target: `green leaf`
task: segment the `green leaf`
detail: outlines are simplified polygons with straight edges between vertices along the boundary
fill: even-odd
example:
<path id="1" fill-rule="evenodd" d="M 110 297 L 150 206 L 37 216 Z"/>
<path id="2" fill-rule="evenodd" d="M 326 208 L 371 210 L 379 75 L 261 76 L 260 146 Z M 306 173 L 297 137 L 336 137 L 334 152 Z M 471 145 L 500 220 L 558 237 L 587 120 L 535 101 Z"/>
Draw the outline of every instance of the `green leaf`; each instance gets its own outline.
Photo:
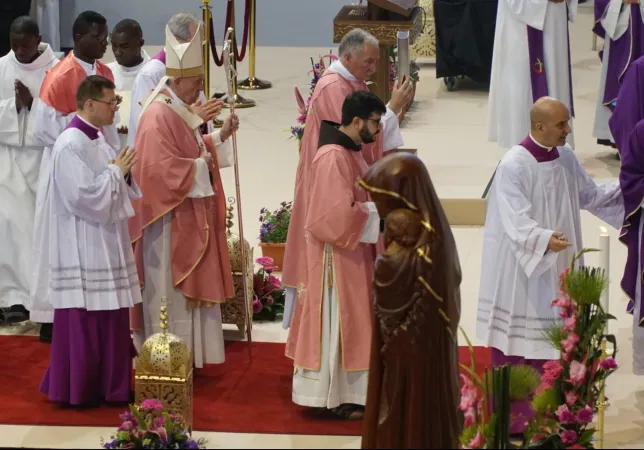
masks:
<path id="1" fill-rule="evenodd" d="M 555 387 L 553 387 L 544 391 L 536 396 L 533 400 L 532 405 L 536 413 L 554 412 L 563 402 L 562 396 Z"/>

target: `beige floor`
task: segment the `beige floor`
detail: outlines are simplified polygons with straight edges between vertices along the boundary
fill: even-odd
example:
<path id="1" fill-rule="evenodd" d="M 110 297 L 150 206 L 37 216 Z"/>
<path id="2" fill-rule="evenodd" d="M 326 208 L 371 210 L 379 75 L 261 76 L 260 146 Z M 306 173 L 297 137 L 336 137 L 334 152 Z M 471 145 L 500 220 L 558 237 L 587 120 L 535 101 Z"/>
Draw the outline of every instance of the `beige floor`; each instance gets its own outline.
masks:
<path id="1" fill-rule="evenodd" d="M 308 83 L 309 58 L 326 53 L 329 49 L 293 48 L 259 48 L 258 76 L 273 81 L 274 89 L 242 94 L 257 101 L 258 107 L 239 111 L 243 124 L 239 136 L 240 164 L 245 235 L 250 242 L 256 243 L 259 209 L 264 206 L 274 208 L 282 201 L 291 199 L 297 158 L 297 143 L 288 139 L 288 131 L 297 114 L 293 91 L 295 84 L 306 92 Z M 407 147 L 418 148 L 418 154 L 427 165 L 441 197 L 480 197 L 503 151 L 486 140 L 487 108 L 487 91 L 466 82 L 455 92 L 447 92 L 441 80 L 435 80 L 433 66 L 423 66 L 415 104 L 405 124 L 404 135 Z M 618 336 L 620 347 L 618 358 L 621 368 L 611 379 L 608 388 L 611 405 L 607 413 L 607 448 L 644 448 L 644 380 L 631 376 L 630 317 L 624 313 L 625 300 L 618 285 L 625 256 L 624 247 L 618 243 L 616 230 L 611 230 L 611 310 L 619 319 L 612 329 Z M 596 180 L 615 179 L 619 166 L 611 151 L 594 143 L 592 128 L 600 65 L 596 54 L 591 49 L 592 7 L 583 7 L 571 33 L 576 117 L 575 124 L 578 157 Z M 65 448 L 97 448 L 101 437 L 108 437 L 112 429 L 26 426 L 0 426 L 2 446 Z M 209 439 L 209 448 L 359 448 L 360 439 L 353 437 L 332 437 L 207 433 L 196 433 Z M 480 270 L 482 229 L 475 227 L 458 227 L 455 231 L 464 274 L 462 327 L 474 338 L 475 316 Z M 277 323 L 256 326 L 254 338 L 260 341 L 285 341 L 286 335 Z M 597 246 L 601 221 L 585 213 L 583 223 L 586 246 Z M 231 170 L 224 174 L 224 186 L 228 195 L 234 195 L 234 178 Z M 213 80 L 217 91 L 224 89 L 221 73 L 214 73 Z M 3 333 L 30 333 L 29 329 L 15 330 L 3 329 Z M 246 64 L 240 67 L 241 74 L 246 74 Z M 596 262 L 591 255 L 589 263 Z"/>

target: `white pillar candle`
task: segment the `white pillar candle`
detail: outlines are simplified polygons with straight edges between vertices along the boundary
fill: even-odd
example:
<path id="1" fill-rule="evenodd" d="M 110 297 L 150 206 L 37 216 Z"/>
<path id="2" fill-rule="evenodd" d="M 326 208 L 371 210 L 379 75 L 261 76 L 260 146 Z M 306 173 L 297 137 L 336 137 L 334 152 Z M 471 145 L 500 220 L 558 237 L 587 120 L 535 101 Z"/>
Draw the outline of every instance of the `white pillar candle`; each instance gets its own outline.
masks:
<path id="1" fill-rule="evenodd" d="M 599 248 L 600 252 L 599 257 L 600 260 L 599 267 L 604 270 L 605 276 L 608 282 L 610 275 L 610 238 L 607 229 L 604 227 L 600 227 L 599 244 Z M 609 298 L 609 289 L 608 284 L 600 296 L 600 304 L 606 313 L 610 313 Z"/>

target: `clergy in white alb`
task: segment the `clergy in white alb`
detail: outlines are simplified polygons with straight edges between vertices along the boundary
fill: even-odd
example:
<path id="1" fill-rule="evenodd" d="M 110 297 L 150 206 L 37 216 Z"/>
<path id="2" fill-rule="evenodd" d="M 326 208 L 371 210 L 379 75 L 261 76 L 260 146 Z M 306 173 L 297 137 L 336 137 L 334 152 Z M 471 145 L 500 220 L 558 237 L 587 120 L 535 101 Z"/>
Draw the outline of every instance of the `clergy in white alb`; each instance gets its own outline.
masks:
<path id="1" fill-rule="evenodd" d="M 142 111 L 143 102 L 158 85 L 166 74 L 166 47 L 146 63 L 135 78 L 132 89 L 129 119 L 128 145 L 134 145 L 138 124 Z M 190 13 L 180 13 L 175 15 L 169 20 L 167 27 L 178 42 L 183 43 L 188 43 L 192 41 L 197 31 L 201 26 L 201 21 Z M 212 123 L 209 119 L 202 128 L 203 133 L 214 132 Z M 217 107 L 220 112 L 224 104 L 220 101 L 210 103 L 210 107 Z M 201 92 L 198 99 L 205 105 L 206 100 L 205 95 Z M 216 144 L 223 143 L 215 131 Z"/>
<path id="2" fill-rule="evenodd" d="M 48 174 L 50 170 L 51 150 L 56 140 L 76 114 L 76 92 L 82 81 L 89 75 L 99 75 L 113 81 L 113 76 L 109 68 L 98 60 L 103 57 L 107 47 L 108 30 L 106 20 L 102 15 L 92 11 L 86 11 L 79 15 L 73 24 L 74 49 L 55 67 L 46 74 L 40 93 L 40 98 L 35 111 L 37 124 L 36 137 L 41 145 L 45 147 L 42 157 L 40 171 Z M 47 261 L 48 244 L 51 240 L 51 231 L 43 225 L 44 219 L 49 213 L 47 209 L 49 205 L 44 201 L 49 195 L 49 177 L 45 176 L 39 179 L 36 202 L 36 208 L 34 228 L 34 269 L 29 308 L 32 321 L 44 324 L 41 328 L 41 340 L 51 341 L 51 326 L 54 311 L 48 297 L 50 279 L 46 278 L 48 268 L 39 266 L 39 261 Z M 102 126 L 102 133 L 106 140 L 115 150 L 119 150 L 120 144 L 115 124 Z"/>
<path id="3" fill-rule="evenodd" d="M 10 31 L 11 52 L 0 59 L 0 227 L 2 238 L 0 245 L 0 308 L 12 307 L 4 319 L 8 322 L 21 321 L 27 318 L 24 305 L 28 304 L 32 272 L 32 241 L 38 176 L 43 148 L 35 138 L 36 126 L 35 108 L 46 71 L 54 67 L 58 61 L 49 45 L 41 42 L 38 26 L 34 20 L 28 17 L 20 17 L 13 22 Z"/>
<path id="4" fill-rule="evenodd" d="M 369 91 L 367 82 L 376 71 L 379 55 L 379 42 L 373 35 L 361 29 L 354 29 L 343 37 L 339 47 L 339 59 L 331 64 L 317 83 L 311 101 L 301 147 L 300 159 L 297 170 L 292 215 L 288 233 L 289 237 L 286 247 L 282 280 L 286 288 L 285 309 L 282 327 L 286 329 L 290 326 L 298 290 L 304 287 L 307 272 L 304 233 L 304 223 L 308 209 L 309 170 L 317 151 L 320 128 L 323 121 L 340 122 L 343 102 L 349 94 L 358 90 Z M 381 122 L 382 130 L 375 142 L 364 146 L 362 151 L 365 161 L 370 165 L 381 159 L 383 155 L 405 144 L 399 129 L 398 115 L 403 106 L 411 100 L 412 84 L 408 80 L 393 89 L 391 98 Z"/>
<path id="5" fill-rule="evenodd" d="M 40 263 L 48 273 L 50 301 L 54 308 L 54 334 L 49 367 L 39 388 L 51 401 L 80 405 L 102 399 L 108 402 L 127 402 L 130 398 L 133 359 L 136 355 L 129 329 L 129 309 L 141 301 L 136 265 L 130 241 L 127 219 L 135 214 L 131 201 L 140 197 L 141 193 L 130 175 L 130 170 L 136 160 L 136 152 L 125 147 L 118 154 L 106 141 L 99 129 L 112 123 L 118 104 L 113 82 L 100 76 L 89 76 L 80 84 L 77 96 L 78 112 L 57 140 L 52 151 L 50 172 L 41 174 L 50 178 L 50 187 L 46 200 L 48 214 L 43 217 L 44 226 L 52 230 L 46 259 Z"/>
<path id="6" fill-rule="evenodd" d="M 209 100 L 203 108 L 189 107 L 196 101 L 203 86 L 202 40 L 198 29 L 190 43 L 180 43 L 166 27 L 167 75 L 144 103 L 135 145 L 140 158 L 133 172 L 144 198 L 134 202 L 135 216 L 130 221 L 130 228 L 144 303 L 132 311 L 131 324 L 137 347 L 153 334 L 160 332 L 159 310 L 162 298 L 168 298 L 169 332 L 182 338 L 192 351 L 195 367 L 224 362 L 224 345 L 220 304 L 235 295 L 226 237 L 226 201 L 219 170 L 233 164 L 231 139 L 226 139 L 237 127 L 237 117 L 231 114 L 220 131 L 226 143 L 217 145 L 214 134 L 202 135 L 201 125 L 219 113 L 214 109 L 209 117 L 205 112 L 216 100 Z"/>
<path id="7" fill-rule="evenodd" d="M 119 134 L 121 145 L 127 144 L 132 88 L 135 78 L 140 71 L 150 60 L 149 54 L 142 48 L 145 42 L 140 24 L 133 19 L 125 19 L 115 25 L 110 38 L 111 45 L 115 60 L 107 65 L 113 73 L 117 95 L 121 96 L 120 115 L 120 121 L 117 125 L 117 130 Z"/>
<path id="8" fill-rule="evenodd" d="M 53 52 L 59 52 L 61 40 L 60 35 L 60 0 L 32 0 L 30 14 L 37 22 L 41 30 L 44 41 L 49 42 Z"/>
<path id="9" fill-rule="evenodd" d="M 286 346 L 286 355 L 294 360 L 293 390 L 292 399 L 298 405 L 328 409 L 340 418 L 353 419 L 362 417 L 366 402 L 372 331 L 372 288 L 374 264 L 381 223 L 375 204 L 370 201 L 369 194 L 358 183 L 369 169 L 362 153 L 362 144 L 374 143 L 380 131 L 379 122 L 386 113 L 386 106 L 375 94 L 358 90 L 349 95 L 343 103 L 341 124 L 323 121 L 320 128 L 319 148 L 312 162 L 310 175 L 309 206 L 304 227 L 307 259 L 306 290 L 300 292 Z"/>
<path id="10" fill-rule="evenodd" d="M 568 124 L 570 117 L 567 107 L 557 100 L 545 97 L 537 101 L 530 112 L 532 126 L 529 135 L 505 154 L 498 167 L 491 190 L 484 232 L 483 257 L 479 297 L 477 325 L 477 338 L 492 349 L 492 364 L 496 366 L 507 364 L 528 364 L 540 371 L 545 360 L 560 359 L 559 350 L 552 347 L 544 334 L 559 318 L 559 311 L 550 305 L 558 293 L 560 273 L 569 266 L 574 255 L 583 249 L 580 210 L 584 209 L 616 228 L 621 225 L 624 213 L 624 205 L 619 183 L 596 184 L 581 165 L 565 140 L 571 130 Z M 533 413 L 528 403 L 512 405 L 518 409 L 510 427 L 510 433 L 521 433 Z"/>
<path id="11" fill-rule="evenodd" d="M 569 21 L 574 22 L 577 12 L 577 0 L 500 0 L 498 6 L 489 97 L 488 126 L 488 139 L 503 148 L 510 148 L 525 138 L 530 130 L 529 110 L 532 104 L 541 97 L 548 96 L 563 101 L 574 118 L 569 37 Z M 572 131 L 567 140 L 570 147 L 574 148 Z"/>

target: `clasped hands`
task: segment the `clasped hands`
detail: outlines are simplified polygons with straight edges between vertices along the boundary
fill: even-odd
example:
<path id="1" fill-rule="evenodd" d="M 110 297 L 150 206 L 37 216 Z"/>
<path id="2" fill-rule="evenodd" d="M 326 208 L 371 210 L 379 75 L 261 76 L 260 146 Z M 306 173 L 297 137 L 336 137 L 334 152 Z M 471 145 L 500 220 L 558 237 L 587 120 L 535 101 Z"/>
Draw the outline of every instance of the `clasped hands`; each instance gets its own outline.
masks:
<path id="1" fill-rule="evenodd" d="M 214 120 L 219 116 L 224 106 L 223 100 L 212 98 L 203 103 L 200 99 L 191 106 L 192 111 L 199 116 L 206 122 Z M 226 119 L 220 131 L 220 138 L 222 142 L 226 141 L 231 135 L 239 129 L 239 117 L 235 114 L 230 114 Z"/>
<path id="2" fill-rule="evenodd" d="M 119 153 L 115 160 L 110 160 L 109 163 L 115 165 L 120 168 L 122 173 L 124 177 L 129 173 L 131 169 L 136 163 L 138 158 L 134 148 L 130 148 L 129 146 L 125 146 Z"/>
<path id="3" fill-rule="evenodd" d="M 32 95 L 28 88 L 19 80 L 17 78 L 14 82 L 15 97 L 16 109 L 19 113 L 22 109 L 26 108 L 30 110 L 32 106 L 34 100 Z"/>

